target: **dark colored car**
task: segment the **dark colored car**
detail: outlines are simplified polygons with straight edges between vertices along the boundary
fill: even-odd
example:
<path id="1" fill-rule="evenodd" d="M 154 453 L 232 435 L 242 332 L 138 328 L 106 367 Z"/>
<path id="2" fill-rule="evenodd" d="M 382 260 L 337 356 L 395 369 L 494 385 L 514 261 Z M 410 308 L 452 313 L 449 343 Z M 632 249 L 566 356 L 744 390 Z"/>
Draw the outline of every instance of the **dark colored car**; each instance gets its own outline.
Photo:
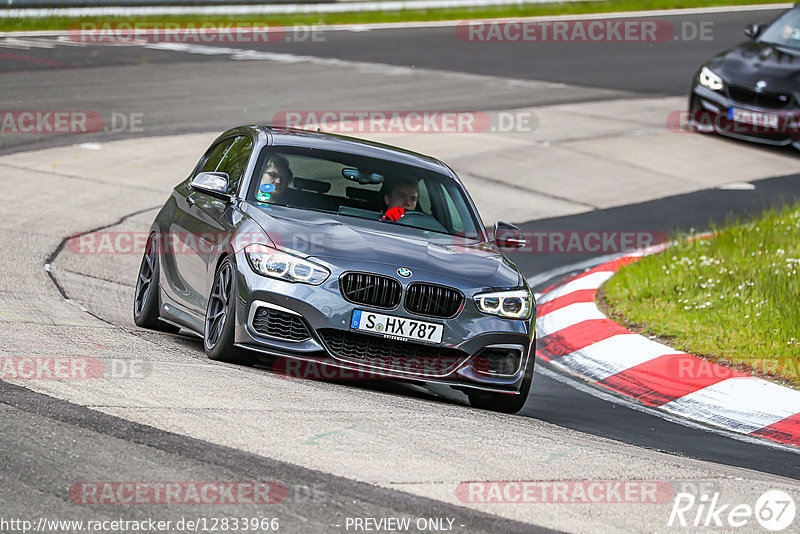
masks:
<path id="1" fill-rule="evenodd" d="M 800 5 L 796 5 L 769 24 L 749 24 L 744 31 L 751 40 L 719 54 L 702 65 L 695 75 L 689 103 L 691 129 L 707 133 L 715 131 L 726 136 L 773 145 L 792 145 L 800 150 L 800 51 Z"/>
<path id="2" fill-rule="evenodd" d="M 501 253 L 501 248 L 525 245 L 518 228 L 498 222 L 491 240 L 469 196 L 452 169 L 435 159 L 384 145 L 335 135 L 248 125 L 230 130 L 214 141 L 188 178 L 176 187 L 152 225 L 135 290 L 134 319 L 138 326 L 164 330 L 187 329 L 203 338 L 206 355 L 215 360 L 250 363 L 260 356 L 275 362 L 319 366 L 358 378 L 363 376 L 443 383 L 464 391 L 474 406 L 508 412 L 519 411 L 527 397 L 533 378 L 535 301 L 521 272 Z M 406 193 L 401 205 L 391 205 L 398 191 Z"/>

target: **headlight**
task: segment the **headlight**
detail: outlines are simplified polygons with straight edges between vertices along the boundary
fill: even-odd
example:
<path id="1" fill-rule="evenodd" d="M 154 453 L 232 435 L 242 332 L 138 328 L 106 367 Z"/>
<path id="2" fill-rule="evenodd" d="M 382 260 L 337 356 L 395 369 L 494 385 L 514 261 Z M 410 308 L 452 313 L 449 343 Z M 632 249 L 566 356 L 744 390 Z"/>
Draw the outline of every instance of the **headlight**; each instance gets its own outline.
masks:
<path id="1" fill-rule="evenodd" d="M 512 291 L 508 291 L 478 294 L 473 297 L 476 304 L 479 310 L 485 313 L 499 316 L 504 318 L 523 319 L 529 318 L 532 310 L 532 295 L 526 290 L 516 290 Z"/>
<path id="2" fill-rule="evenodd" d="M 260 244 L 250 244 L 243 250 L 253 270 L 260 275 L 288 281 L 318 285 L 325 281 L 330 276 L 330 271 L 324 267 L 303 259 Z"/>
<path id="3" fill-rule="evenodd" d="M 722 90 L 723 86 L 723 82 L 720 76 L 719 76 L 707 67 L 703 67 L 700 72 L 699 79 L 700 84 L 708 88 L 713 90 L 718 91 Z"/>

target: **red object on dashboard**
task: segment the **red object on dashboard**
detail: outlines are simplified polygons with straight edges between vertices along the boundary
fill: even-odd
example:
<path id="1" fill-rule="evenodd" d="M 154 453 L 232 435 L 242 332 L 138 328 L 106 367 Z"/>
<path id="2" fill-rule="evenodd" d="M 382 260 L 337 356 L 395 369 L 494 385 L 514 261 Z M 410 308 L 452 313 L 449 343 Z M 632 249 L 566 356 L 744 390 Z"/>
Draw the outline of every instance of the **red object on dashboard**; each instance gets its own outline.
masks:
<path id="1" fill-rule="evenodd" d="M 383 215 L 382 220 L 391 220 L 392 222 L 396 222 L 406 214 L 404 208 L 395 206 L 388 209 L 384 216 Z"/>

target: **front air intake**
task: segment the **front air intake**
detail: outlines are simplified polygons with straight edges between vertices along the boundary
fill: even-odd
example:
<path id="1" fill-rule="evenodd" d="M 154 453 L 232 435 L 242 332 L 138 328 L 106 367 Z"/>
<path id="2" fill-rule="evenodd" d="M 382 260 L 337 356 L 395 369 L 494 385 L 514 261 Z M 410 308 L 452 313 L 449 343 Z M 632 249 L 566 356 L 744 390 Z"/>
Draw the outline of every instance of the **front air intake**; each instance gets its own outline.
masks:
<path id="1" fill-rule="evenodd" d="M 305 341 L 311 337 L 309 332 L 304 322 L 300 316 L 280 310 L 268 307 L 260 306 L 256 311 L 253 317 L 252 324 L 253 329 L 258 333 L 267 336 L 294 342 Z"/>

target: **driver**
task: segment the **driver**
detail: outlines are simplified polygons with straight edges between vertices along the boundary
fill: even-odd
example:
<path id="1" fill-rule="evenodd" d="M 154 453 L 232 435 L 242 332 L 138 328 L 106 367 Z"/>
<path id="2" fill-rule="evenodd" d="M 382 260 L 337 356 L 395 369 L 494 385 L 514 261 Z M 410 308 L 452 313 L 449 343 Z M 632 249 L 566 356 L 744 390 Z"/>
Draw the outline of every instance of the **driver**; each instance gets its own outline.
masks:
<path id="1" fill-rule="evenodd" d="M 404 216 L 406 211 L 411 211 L 416 210 L 419 196 L 419 186 L 417 181 L 412 179 L 401 179 L 394 182 L 389 189 L 384 190 L 384 199 L 387 209 L 382 219 L 387 219 L 395 222 Z"/>

